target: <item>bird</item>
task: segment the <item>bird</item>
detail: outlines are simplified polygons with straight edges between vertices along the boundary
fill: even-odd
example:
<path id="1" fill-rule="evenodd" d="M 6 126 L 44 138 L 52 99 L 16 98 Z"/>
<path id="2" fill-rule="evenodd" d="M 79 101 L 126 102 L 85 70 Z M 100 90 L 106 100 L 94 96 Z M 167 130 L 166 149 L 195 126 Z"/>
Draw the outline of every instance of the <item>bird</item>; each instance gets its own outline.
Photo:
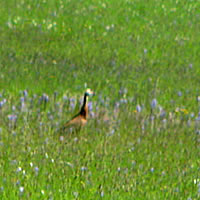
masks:
<path id="1" fill-rule="evenodd" d="M 88 116 L 88 103 L 87 105 L 88 98 L 89 96 L 93 96 L 94 94 L 94 92 L 90 89 L 88 88 L 84 94 L 83 100 L 83 104 L 78 114 L 77 114 L 73 117 L 72 118 L 72 119 L 65 123 L 61 129 L 62 132 L 65 132 L 67 129 L 72 128 L 76 131 L 80 130 L 82 127 L 86 125 Z"/>

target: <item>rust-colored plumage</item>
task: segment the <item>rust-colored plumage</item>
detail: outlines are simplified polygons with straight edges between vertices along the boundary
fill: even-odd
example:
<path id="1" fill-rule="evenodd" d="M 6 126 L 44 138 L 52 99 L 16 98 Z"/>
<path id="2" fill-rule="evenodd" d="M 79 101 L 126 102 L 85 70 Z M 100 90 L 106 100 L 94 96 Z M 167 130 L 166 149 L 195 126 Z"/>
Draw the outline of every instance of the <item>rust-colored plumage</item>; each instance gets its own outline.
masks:
<path id="1" fill-rule="evenodd" d="M 67 129 L 72 127 L 76 129 L 77 130 L 78 130 L 82 127 L 87 123 L 88 113 L 88 107 L 87 100 L 88 96 L 90 96 L 94 94 L 90 89 L 87 89 L 84 95 L 83 102 L 83 104 L 79 113 L 72 118 L 71 120 L 64 124 L 63 129 L 61 130 L 65 131 Z"/>

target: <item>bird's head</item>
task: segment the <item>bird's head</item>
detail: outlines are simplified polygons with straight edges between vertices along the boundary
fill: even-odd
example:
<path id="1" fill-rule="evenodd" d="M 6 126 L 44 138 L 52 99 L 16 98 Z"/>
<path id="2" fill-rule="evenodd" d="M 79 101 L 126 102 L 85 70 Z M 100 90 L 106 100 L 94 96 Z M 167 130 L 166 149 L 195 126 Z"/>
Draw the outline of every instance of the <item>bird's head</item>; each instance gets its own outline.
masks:
<path id="1" fill-rule="evenodd" d="M 90 89 L 88 88 L 85 93 L 86 96 L 93 96 L 94 94 L 94 92 Z"/>

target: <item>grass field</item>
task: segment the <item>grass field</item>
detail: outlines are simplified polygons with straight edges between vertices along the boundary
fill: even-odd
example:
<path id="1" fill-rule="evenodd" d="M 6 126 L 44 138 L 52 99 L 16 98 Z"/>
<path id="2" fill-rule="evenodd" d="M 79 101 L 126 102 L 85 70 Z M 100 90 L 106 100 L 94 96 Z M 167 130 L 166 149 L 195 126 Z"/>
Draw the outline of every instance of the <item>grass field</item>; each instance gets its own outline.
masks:
<path id="1" fill-rule="evenodd" d="M 0 199 L 75 199 L 142 200 L 146 199 L 195 200 L 200 199 L 200 44 L 200 15 L 199 11 L 200 1 L 184 0 L 147 0 L 101 0 L 97 1 L 91 0 L 80 1 L 62 0 L 37 0 L 31 1 L 11 0 L 0 2 L 0 164 Z M 60 138 L 56 130 L 79 110 L 82 96 L 88 87 L 93 89 L 97 95 L 91 98 L 90 118 L 87 125 L 78 133 Z"/>

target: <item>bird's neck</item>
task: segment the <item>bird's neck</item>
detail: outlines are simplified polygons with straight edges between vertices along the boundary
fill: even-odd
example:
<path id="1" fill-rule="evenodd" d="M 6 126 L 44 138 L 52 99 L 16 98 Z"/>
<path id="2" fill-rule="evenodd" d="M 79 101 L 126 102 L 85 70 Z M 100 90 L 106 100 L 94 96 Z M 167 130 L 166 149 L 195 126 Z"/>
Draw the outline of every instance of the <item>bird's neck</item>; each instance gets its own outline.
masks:
<path id="1" fill-rule="evenodd" d="M 88 109 L 87 100 L 87 96 L 85 93 L 83 103 L 80 113 L 80 115 L 81 115 L 86 119 L 88 116 Z"/>

